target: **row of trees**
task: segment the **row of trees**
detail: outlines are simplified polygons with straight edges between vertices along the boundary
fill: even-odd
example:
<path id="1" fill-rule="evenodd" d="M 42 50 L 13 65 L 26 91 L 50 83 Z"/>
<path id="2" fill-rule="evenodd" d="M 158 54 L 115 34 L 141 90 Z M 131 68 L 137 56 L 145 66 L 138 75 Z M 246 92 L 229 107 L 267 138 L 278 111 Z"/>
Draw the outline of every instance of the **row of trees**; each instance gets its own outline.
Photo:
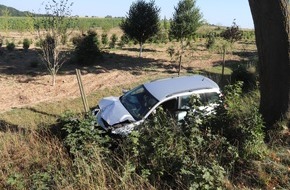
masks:
<path id="1" fill-rule="evenodd" d="M 266 4 L 261 0 L 249 0 L 249 4 L 251 9 L 255 28 L 256 42 L 258 51 L 259 61 L 260 89 L 261 93 L 260 110 L 265 119 L 266 126 L 270 127 L 277 121 L 284 118 L 288 119 L 288 126 L 290 126 L 290 86 L 289 41 L 289 1 L 285 0 L 269 0 Z M 126 20 L 120 25 L 124 32 L 128 34 L 131 38 L 135 38 L 140 43 L 140 53 L 142 50 L 142 45 L 150 35 L 154 35 L 157 31 L 159 9 L 154 4 L 154 0 L 147 4 L 142 0 L 138 0 L 131 6 Z M 187 39 L 192 37 L 202 22 L 202 17 L 199 10 L 195 5 L 195 0 L 181 0 L 175 8 L 175 12 L 172 20 L 170 24 L 170 34 L 180 42 L 180 53 L 179 64 L 181 68 L 182 53 L 185 46 L 184 43 Z M 233 43 L 236 39 L 231 37 L 231 33 L 235 33 L 239 36 L 235 27 L 224 36 Z M 134 30 L 138 26 L 142 28 L 138 28 L 139 33 L 130 33 L 128 29 Z M 143 14 L 147 16 L 142 17 L 143 11 L 150 10 L 149 14 Z M 149 34 L 143 35 L 149 27 Z"/>

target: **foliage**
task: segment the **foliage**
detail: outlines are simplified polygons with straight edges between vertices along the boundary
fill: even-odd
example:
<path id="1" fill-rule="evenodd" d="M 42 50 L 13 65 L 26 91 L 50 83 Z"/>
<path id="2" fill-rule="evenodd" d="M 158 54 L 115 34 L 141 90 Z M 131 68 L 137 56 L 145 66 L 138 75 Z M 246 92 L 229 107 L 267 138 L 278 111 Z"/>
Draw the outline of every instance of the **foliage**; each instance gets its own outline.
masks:
<path id="1" fill-rule="evenodd" d="M 201 26 L 202 22 L 202 14 L 201 14 L 199 9 L 197 8 L 195 4 L 195 0 L 181 0 L 180 2 L 179 0 L 177 7 L 175 7 L 175 13 L 174 11 L 173 17 L 170 23 L 170 27 L 169 36 L 176 39 L 181 42 L 180 43 L 179 62 L 179 67 L 178 74 L 179 76 L 181 70 L 182 56 L 184 52 L 184 50 L 188 43 L 185 42 L 187 42 L 193 37 L 199 27 Z"/>
<path id="2" fill-rule="evenodd" d="M 235 148 L 228 143 L 225 138 L 217 134 L 212 133 L 210 129 L 203 127 L 207 120 L 202 112 L 197 112 L 193 110 L 189 111 L 185 120 L 181 125 L 176 123 L 174 119 L 170 117 L 161 109 L 149 122 L 144 124 L 138 132 L 133 133 L 124 146 L 128 152 L 131 164 L 136 167 L 136 172 L 140 175 L 148 179 L 151 184 L 158 184 L 158 189 L 214 189 L 223 187 L 223 183 L 227 169 L 229 169 L 234 162 L 236 155 Z"/>
<path id="3" fill-rule="evenodd" d="M 115 48 L 118 38 L 116 34 L 112 34 L 111 38 L 109 39 L 111 40 L 109 45 L 110 47 L 111 48 Z"/>
<path id="4" fill-rule="evenodd" d="M 29 39 L 25 38 L 23 41 L 23 48 L 24 50 L 28 50 L 30 46 L 31 42 Z"/>
<path id="5" fill-rule="evenodd" d="M 129 43 L 130 40 L 128 36 L 124 34 L 121 36 L 120 43 L 119 44 L 121 48 L 125 46 L 125 45 Z"/>
<path id="6" fill-rule="evenodd" d="M 202 23 L 202 15 L 200 12 L 199 8 L 197 8 L 195 4 L 195 0 L 181 0 L 180 2 L 179 0 L 177 7 L 175 7 L 175 11 L 173 15 L 173 17 L 170 23 L 170 28 L 169 35 L 180 41 L 184 41 L 189 38 L 193 36 Z"/>
<path id="7" fill-rule="evenodd" d="M 139 56 L 141 57 L 143 44 L 151 37 L 155 35 L 159 30 L 159 16 L 160 8 L 156 7 L 154 1 L 149 1 L 151 2 L 147 3 L 143 0 L 138 0 L 135 2 L 133 2 L 128 13 L 128 14 L 125 19 L 121 22 L 120 27 L 127 36 L 131 39 L 135 40 L 139 43 L 140 47 L 140 52 Z"/>
<path id="8" fill-rule="evenodd" d="M 242 39 L 243 34 L 242 32 L 234 21 L 232 26 L 231 27 L 227 27 L 227 29 L 221 33 L 221 36 L 228 41 L 232 43 L 236 42 L 237 41 Z"/>
<path id="9" fill-rule="evenodd" d="M 264 141 L 265 136 L 264 131 L 264 123 L 261 115 L 258 110 L 257 105 L 253 100 L 249 99 L 248 102 L 244 102 L 244 99 L 242 97 L 242 88 L 243 82 L 238 82 L 235 84 L 226 86 L 224 91 L 226 110 L 227 111 L 224 117 L 223 121 L 225 121 L 224 127 L 225 135 L 231 143 L 235 144 L 236 142 L 239 152 L 240 156 L 244 159 L 260 159 L 265 156 L 266 149 Z M 250 107 L 246 105 L 253 105 Z"/>
<path id="10" fill-rule="evenodd" d="M 76 155 L 81 155 L 90 158 L 88 157 L 92 154 L 91 149 L 92 146 L 96 146 L 103 147 L 103 151 L 106 152 L 105 146 L 107 146 L 108 142 L 109 139 L 104 135 L 102 134 L 106 133 L 102 130 L 94 127 L 94 120 L 95 118 L 91 116 L 83 118 L 76 116 L 73 114 L 69 112 L 67 112 L 60 120 L 60 124 L 58 125 L 62 126 L 62 131 L 64 132 L 65 136 L 64 141 L 65 145 L 69 148 L 71 154 Z"/>
<path id="11" fill-rule="evenodd" d="M 240 65 L 235 69 L 234 69 L 232 74 L 231 77 L 232 82 L 234 83 L 238 81 L 242 81 L 243 83 L 243 87 L 242 85 L 243 92 L 247 92 L 257 88 L 257 75 L 253 66 L 244 65 Z"/>
<path id="12" fill-rule="evenodd" d="M 97 61 L 96 60 L 100 59 L 102 55 L 99 47 L 99 43 L 97 33 L 94 31 L 91 30 L 87 32 L 87 35 L 84 35 L 77 40 L 76 41 L 75 54 L 78 64 L 85 65 L 90 65 L 95 63 Z"/>
<path id="13" fill-rule="evenodd" d="M 209 32 L 207 35 L 206 48 L 209 49 L 213 48 L 215 44 L 216 39 L 215 34 L 214 32 Z"/>
<path id="14" fill-rule="evenodd" d="M 101 35 L 101 44 L 102 42 L 103 46 L 106 46 L 107 45 L 109 40 L 108 39 L 108 34 L 104 33 Z"/>
<path id="15" fill-rule="evenodd" d="M 14 42 L 8 42 L 6 46 L 7 50 L 9 51 L 13 51 L 15 49 L 15 45 Z"/>
<path id="16" fill-rule="evenodd" d="M 159 44 L 157 43 L 167 43 L 168 41 L 168 31 L 164 30 L 159 30 L 157 34 L 148 39 L 149 42 L 155 43 Z"/>

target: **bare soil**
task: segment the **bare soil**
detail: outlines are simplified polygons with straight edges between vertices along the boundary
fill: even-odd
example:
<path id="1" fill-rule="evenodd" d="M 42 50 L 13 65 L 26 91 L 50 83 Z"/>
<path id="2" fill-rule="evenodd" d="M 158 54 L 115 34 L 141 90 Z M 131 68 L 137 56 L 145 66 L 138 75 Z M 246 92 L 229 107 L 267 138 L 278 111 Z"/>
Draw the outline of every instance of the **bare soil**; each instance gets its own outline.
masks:
<path id="1" fill-rule="evenodd" d="M 55 87 L 51 85 L 51 78 L 41 60 L 35 48 L 29 49 L 26 53 L 22 48 L 20 44 L 13 52 L 7 51 L 5 47 L 2 47 L 0 57 L 0 113 L 16 108 L 35 105 L 40 102 L 55 101 L 70 98 L 75 98 L 80 96 L 75 70 L 77 68 L 81 69 L 83 84 L 87 95 L 100 89 L 122 85 L 129 84 L 135 81 L 144 80 L 144 78 L 161 77 L 167 75 L 176 75 L 177 69 L 177 65 L 176 61 L 172 60 L 166 50 L 170 45 L 145 45 L 142 58 L 138 57 L 139 50 L 137 46 L 126 47 L 118 50 L 111 50 L 107 49 L 103 59 L 93 66 L 87 67 L 82 67 L 76 64 L 72 59 L 63 65 L 58 74 Z M 221 56 L 204 50 L 205 49 L 201 46 L 194 51 L 188 53 L 183 62 L 183 74 L 190 72 L 194 70 L 209 68 L 221 62 Z M 235 55 L 231 55 L 231 60 L 239 61 L 242 57 Z"/>

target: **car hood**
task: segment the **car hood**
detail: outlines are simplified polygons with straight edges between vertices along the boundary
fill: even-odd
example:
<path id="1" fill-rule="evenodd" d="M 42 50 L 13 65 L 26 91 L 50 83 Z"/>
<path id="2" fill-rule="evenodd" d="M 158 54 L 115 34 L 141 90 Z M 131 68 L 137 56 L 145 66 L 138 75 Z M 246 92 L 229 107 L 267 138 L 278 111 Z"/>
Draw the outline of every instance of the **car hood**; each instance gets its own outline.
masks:
<path id="1" fill-rule="evenodd" d="M 132 121 L 130 122 L 136 121 L 123 105 L 120 101 L 119 98 L 120 97 L 105 97 L 107 98 L 103 98 L 99 103 L 100 110 L 101 112 L 101 116 L 108 124 L 112 126 L 112 125 L 120 123 L 127 121 Z"/>

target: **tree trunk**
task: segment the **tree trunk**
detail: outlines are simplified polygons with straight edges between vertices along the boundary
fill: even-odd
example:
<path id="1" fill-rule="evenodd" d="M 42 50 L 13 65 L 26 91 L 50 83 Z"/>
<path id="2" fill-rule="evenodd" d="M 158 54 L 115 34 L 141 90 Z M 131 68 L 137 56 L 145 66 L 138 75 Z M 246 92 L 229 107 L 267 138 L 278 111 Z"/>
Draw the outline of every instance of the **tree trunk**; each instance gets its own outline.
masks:
<path id="1" fill-rule="evenodd" d="M 289 16 L 288 7 L 289 5 L 288 0 L 249 0 L 249 3 L 251 10 L 255 28 L 256 43 L 257 47 L 259 60 L 260 88 L 261 97 L 260 104 L 260 111 L 264 118 L 267 128 L 270 129 L 273 124 L 281 119 L 288 119 L 289 123 L 290 113 L 290 77 L 289 48 Z"/>
<path id="2" fill-rule="evenodd" d="M 222 60 L 223 58 L 222 63 L 222 73 L 221 80 L 221 84 L 224 85 L 224 76 L 225 62 L 226 48 L 225 44 L 222 48 Z"/>
<path id="3" fill-rule="evenodd" d="M 181 68 L 182 59 L 182 55 L 180 55 L 179 58 L 179 65 L 178 69 L 179 67 L 178 72 L 178 76 L 180 76 Z"/>

